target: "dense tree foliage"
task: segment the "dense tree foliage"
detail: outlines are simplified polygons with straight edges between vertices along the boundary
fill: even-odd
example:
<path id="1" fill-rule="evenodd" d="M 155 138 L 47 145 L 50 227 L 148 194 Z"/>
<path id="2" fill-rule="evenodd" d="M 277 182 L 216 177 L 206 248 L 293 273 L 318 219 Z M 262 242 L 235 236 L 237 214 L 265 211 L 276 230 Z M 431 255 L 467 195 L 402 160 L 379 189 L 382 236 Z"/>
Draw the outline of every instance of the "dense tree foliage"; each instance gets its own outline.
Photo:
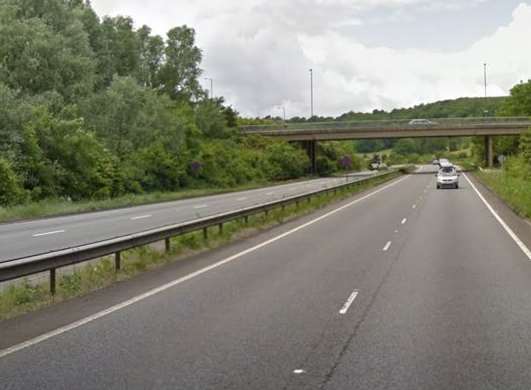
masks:
<path id="1" fill-rule="evenodd" d="M 495 153 L 498 155 L 502 154 L 509 157 L 504 166 L 507 173 L 511 176 L 531 180 L 531 128 L 529 132 L 519 137 L 496 137 L 494 144 Z M 519 116 L 531 116 L 531 79 L 528 82 L 515 85 L 511 90 L 511 94 L 504 104 L 501 111 L 502 115 Z M 475 147 L 479 156 L 483 151 L 483 145 L 479 141 Z"/>
<path id="2" fill-rule="evenodd" d="M 224 103 L 223 98 L 209 99 L 199 83 L 202 54 L 195 42 L 195 31 L 186 25 L 173 28 L 163 37 L 153 34 L 148 25 L 136 29 L 132 18 L 121 16 L 99 18 L 86 0 L 0 0 L 0 206 L 53 197 L 68 199 L 98 199 L 148 191 L 171 191 L 191 186 L 234 186 L 252 181 L 296 178 L 307 172 L 308 158 L 299 146 L 252 137 L 243 139 L 235 129 L 238 123 L 238 113 Z"/>
<path id="3" fill-rule="evenodd" d="M 253 137 L 242 138 L 235 129 L 242 120 L 232 107 L 225 105 L 223 98 L 209 99 L 199 83 L 202 53 L 195 43 L 195 31 L 187 26 L 174 27 L 164 37 L 153 35 L 148 25 L 135 29 L 133 19 L 124 16 L 99 18 L 87 2 L 75 0 L 0 0 L 0 206 L 53 197 L 69 199 L 99 199 L 149 191 L 172 191 L 191 186 L 234 186 L 253 181 L 293 179 L 306 173 L 309 165 L 308 158 L 300 146 Z M 341 168 L 350 169 L 361 165 L 341 166 L 338 159 L 356 160 L 352 151 L 330 146 L 322 148 L 335 150 L 322 155 L 330 169 L 322 171 L 327 174 Z"/>

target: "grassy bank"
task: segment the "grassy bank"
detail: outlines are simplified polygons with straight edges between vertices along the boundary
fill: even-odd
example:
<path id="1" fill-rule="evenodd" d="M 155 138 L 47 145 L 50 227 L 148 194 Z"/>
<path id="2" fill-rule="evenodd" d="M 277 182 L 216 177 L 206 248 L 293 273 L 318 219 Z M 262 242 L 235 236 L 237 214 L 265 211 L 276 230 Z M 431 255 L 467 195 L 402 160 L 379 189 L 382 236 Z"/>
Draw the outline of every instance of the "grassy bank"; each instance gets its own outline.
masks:
<path id="1" fill-rule="evenodd" d="M 487 170 L 483 171 L 478 171 L 477 175 L 483 183 L 495 192 L 519 214 L 527 218 L 531 218 L 531 181 L 520 178 L 512 177 L 508 175 L 503 171 L 499 170 Z"/>
<path id="2" fill-rule="evenodd" d="M 183 199 L 197 197 L 255 189 L 270 186 L 290 183 L 303 180 L 308 180 L 309 176 L 297 180 L 277 182 L 260 182 L 229 188 L 211 188 L 189 189 L 176 192 L 156 192 L 144 194 L 132 194 L 110 199 L 102 200 L 89 200 L 76 202 L 60 199 L 50 199 L 7 208 L 0 207 L 0 223 L 9 222 L 19 220 L 66 215 L 78 213 L 99 211 L 132 206 L 136 206 Z"/>
<path id="3" fill-rule="evenodd" d="M 299 207 L 295 205 L 287 206 L 284 210 L 278 209 L 266 214 L 261 214 L 250 217 L 247 223 L 243 221 L 236 221 L 225 224 L 222 232 L 215 228 L 211 228 L 207 240 L 203 238 L 202 232 L 195 232 L 173 238 L 171 242 L 171 251 L 167 253 L 163 252 L 157 248 L 146 246 L 127 251 L 122 253 L 122 269 L 118 272 L 114 272 L 114 263 L 111 257 L 103 259 L 95 264 L 82 265 L 72 273 L 59 276 L 56 295 L 52 298 L 49 293 L 47 280 L 36 284 L 25 280 L 9 287 L 0 293 L 0 320 L 9 318 L 58 302 L 86 294 L 90 292 L 110 285 L 116 282 L 129 279 L 142 272 L 162 266 L 220 246 L 235 240 L 249 236 L 257 232 L 309 213 L 330 204 L 376 186 L 401 174 L 397 172 L 395 176 L 382 178 L 376 178 L 368 183 L 360 184 L 348 190 L 340 191 L 336 194 L 325 195 L 314 198 L 309 202 L 300 202 Z"/>

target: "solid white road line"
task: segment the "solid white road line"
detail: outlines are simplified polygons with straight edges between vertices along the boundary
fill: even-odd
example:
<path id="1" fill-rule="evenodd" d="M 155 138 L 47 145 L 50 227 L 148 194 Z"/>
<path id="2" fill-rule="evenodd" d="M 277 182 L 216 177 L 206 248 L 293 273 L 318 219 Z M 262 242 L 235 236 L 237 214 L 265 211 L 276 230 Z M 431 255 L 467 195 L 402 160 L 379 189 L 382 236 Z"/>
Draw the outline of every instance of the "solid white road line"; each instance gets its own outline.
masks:
<path id="1" fill-rule="evenodd" d="M 339 312 L 339 314 L 343 315 L 347 313 L 350 307 L 358 295 L 359 291 L 358 290 L 354 290 L 345 303 Z"/>
<path id="2" fill-rule="evenodd" d="M 236 199 L 238 200 L 236 201 L 244 201 L 248 199 L 247 197 L 241 197 Z"/>
<path id="3" fill-rule="evenodd" d="M 201 209 L 206 208 L 209 206 L 205 204 L 203 205 L 197 205 L 192 208 L 196 209 Z"/>
<path id="4" fill-rule="evenodd" d="M 258 250 L 308 227 L 348 208 L 396 185 L 409 178 L 409 175 L 402 178 L 365 195 L 333 210 L 323 215 L 261 243 L 208 266 L 185 276 L 169 282 L 130 299 L 77 321 L 41 335 L 29 340 L 0 351 L 0 359 L 4 357 L 47 340 L 82 326 L 146 299 L 201 275 Z"/>
<path id="5" fill-rule="evenodd" d="M 519 247 L 531 262 L 531 252 L 529 249 L 520 239 L 514 232 L 496 212 L 468 177 L 466 174 L 463 174 L 466 179 L 476 193 L 491 213 L 496 219 L 508 234 Z"/>
<path id="6" fill-rule="evenodd" d="M 42 233 L 40 233 L 32 235 L 32 237 L 39 237 L 52 235 L 57 234 L 63 233 L 66 231 L 64 230 L 56 230 L 58 231 L 53 231 Z"/>
<path id="7" fill-rule="evenodd" d="M 293 370 L 293 373 L 297 375 L 303 374 L 307 372 L 306 371 L 302 369 L 297 369 Z"/>
<path id="8" fill-rule="evenodd" d="M 385 246 L 384 245 L 383 251 L 388 251 L 388 250 L 390 247 L 392 243 L 391 241 L 388 241 Z"/>
<path id="9" fill-rule="evenodd" d="M 265 195 L 269 196 L 274 195 L 274 193 L 272 192 L 270 192 Z"/>
<path id="10" fill-rule="evenodd" d="M 152 217 L 152 215 L 144 215 L 140 216 L 132 217 L 131 220 L 137 220 L 146 219 Z"/>
<path id="11" fill-rule="evenodd" d="M 407 222 L 407 218 L 404 218 L 401 222 L 402 226 L 403 225 Z"/>

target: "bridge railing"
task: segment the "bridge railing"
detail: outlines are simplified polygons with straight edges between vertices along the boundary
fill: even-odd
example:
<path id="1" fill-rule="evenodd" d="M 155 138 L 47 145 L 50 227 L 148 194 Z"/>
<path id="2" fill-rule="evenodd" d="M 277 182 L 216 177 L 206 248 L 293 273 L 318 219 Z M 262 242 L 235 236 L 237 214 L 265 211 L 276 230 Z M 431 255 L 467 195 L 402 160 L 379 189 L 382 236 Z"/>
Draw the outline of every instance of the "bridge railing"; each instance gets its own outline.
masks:
<path id="1" fill-rule="evenodd" d="M 339 121 L 312 122 L 290 123 L 284 123 L 268 125 L 243 126 L 239 128 L 245 133 L 262 133 L 282 131 L 304 131 L 321 130 L 325 129 L 330 131 L 346 129 L 353 130 L 358 129 L 377 129 L 388 130 L 409 128 L 413 129 L 440 128 L 466 128 L 507 125 L 512 126 L 531 125 L 531 117 L 472 117 L 470 118 L 450 118 L 428 119 L 432 124 L 411 124 L 411 119 L 391 120 Z"/>

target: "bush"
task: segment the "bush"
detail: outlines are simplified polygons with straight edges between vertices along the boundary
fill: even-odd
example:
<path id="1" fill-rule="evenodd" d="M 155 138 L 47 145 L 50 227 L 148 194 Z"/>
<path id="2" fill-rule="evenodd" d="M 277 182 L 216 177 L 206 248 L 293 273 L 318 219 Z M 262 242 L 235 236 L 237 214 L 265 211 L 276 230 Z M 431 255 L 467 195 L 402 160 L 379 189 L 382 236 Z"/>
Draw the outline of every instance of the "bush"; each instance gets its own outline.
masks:
<path id="1" fill-rule="evenodd" d="M 308 168 L 310 163 L 308 157 L 304 151 L 284 142 L 277 142 L 266 147 L 264 157 L 267 171 L 266 174 L 268 178 L 276 180 L 290 179 L 302 176 Z"/>
<path id="2" fill-rule="evenodd" d="M 21 203 L 25 200 L 26 194 L 21 185 L 19 179 L 9 163 L 4 159 L 0 158 L 0 206 L 9 206 Z"/>

